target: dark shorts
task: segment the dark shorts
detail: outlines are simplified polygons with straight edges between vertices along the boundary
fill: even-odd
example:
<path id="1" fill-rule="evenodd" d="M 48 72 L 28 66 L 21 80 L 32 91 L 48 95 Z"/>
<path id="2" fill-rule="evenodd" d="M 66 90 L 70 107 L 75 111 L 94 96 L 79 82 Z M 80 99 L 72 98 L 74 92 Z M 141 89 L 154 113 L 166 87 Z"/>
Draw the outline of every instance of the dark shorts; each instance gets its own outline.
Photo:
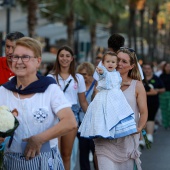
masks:
<path id="1" fill-rule="evenodd" d="M 156 114 L 159 108 L 159 104 L 154 104 L 156 105 L 148 105 L 148 121 L 154 121 L 156 116 Z"/>
<path id="2" fill-rule="evenodd" d="M 71 108 L 75 116 L 77 122 L 79 125 L 79 114 L 80 106 L 78 104 L 74 104 L 74 106 L 73 104 Z"/>

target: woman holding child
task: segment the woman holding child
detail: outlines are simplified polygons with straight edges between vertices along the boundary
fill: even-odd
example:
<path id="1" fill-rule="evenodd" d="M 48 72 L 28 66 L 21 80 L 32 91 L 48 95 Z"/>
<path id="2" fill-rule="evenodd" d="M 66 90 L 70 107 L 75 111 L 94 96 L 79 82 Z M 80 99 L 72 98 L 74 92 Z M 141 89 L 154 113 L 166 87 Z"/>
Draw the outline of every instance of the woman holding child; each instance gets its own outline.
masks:
<path id="1" fill-rule="evenodd" d="M 119 138 L 114 139 L 104 138 L 103 137 L 94 139 L 96 153 L 98 162 L 99 170 L 108 169 L 125 170 L 123 169 L 132 170 L 136 169 L 141 170 L 140 159 L 139 160 L 140 154 L 138 150 L 140 134 L 141 131 L 145 126 L 147 120 L 148 110 L 147 112 L 146 93 L 144 87 L 141 81 L 141 76 L 138 68 L 138 64 L 136 55 L 134 50 L 125 47 L 121 47 L 117 54 L 118 59 L 117 70 L 119 72 L 122 79 L 122 84 L 121 89 L 128 103 L 131 107 L 134 113 L 135 120 L 136 124 L 137 132 L 133 134 Z"/>

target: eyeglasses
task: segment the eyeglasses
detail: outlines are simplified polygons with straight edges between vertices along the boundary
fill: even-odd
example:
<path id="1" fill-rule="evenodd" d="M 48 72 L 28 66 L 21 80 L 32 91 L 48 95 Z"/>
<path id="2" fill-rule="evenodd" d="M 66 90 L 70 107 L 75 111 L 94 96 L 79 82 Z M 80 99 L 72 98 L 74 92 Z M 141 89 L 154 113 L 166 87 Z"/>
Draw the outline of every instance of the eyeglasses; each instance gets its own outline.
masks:
<path id="1" fill-rule="evenodd" d="M 131 52 L 135 52 L 135 50 L 131 48 L 125 47 L 120 47 L 120 50 L 127 50 Z"/>
<path id="2" fill-rule="evenodd" d="M 31 59 L 29 58 L 35 58 L 37 57 L 33 57 L 28 55 L 19 56 L 17 55 L 13 55 L 11 58 L 11 60 L 15 62 L 19 60 L 20 57 L 22 61 L 23 62 L 27 62 Z"/>

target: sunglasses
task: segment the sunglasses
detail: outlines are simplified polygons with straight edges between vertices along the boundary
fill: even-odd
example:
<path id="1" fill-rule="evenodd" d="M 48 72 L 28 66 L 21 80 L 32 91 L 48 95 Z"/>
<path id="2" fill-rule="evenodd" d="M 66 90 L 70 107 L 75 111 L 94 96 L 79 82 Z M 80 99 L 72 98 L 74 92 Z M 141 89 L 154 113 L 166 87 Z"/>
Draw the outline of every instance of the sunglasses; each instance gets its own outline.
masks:
<path id="1" fill-rule="evenodd" d="M 131 52 L 135 52 L 135 50 L 131 48 L 125 47 L 120 47 L 120 50 L 127 50 Z"/>

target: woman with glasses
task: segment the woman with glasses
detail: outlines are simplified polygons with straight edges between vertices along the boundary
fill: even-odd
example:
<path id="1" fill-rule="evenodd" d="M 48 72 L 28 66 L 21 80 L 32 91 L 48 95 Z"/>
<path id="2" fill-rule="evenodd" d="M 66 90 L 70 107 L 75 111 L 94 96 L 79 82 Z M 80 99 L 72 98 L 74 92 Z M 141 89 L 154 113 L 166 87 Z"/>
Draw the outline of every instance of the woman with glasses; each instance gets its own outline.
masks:
<path id="1" fill-rule="evenodd" d="M 124 47 L 122 47 L 117 53 L 118 59 L 118 63 L 117 70 L 120 74 L 122 78 L 123 85 L 121 87 L 127 101 L 131 107 L 135 114 L 135 119 L 137 126 L 137 133 L 124 137 L 116 139 L 110 140 L 112 139 L 104 139 L 100 138 L 94 139 L 95 146 L 95 150 L 97 155 L 99 170 L 107 169 L 126 170 L 124 169 L 131 170 L 135 170 L 133 169 L 141 170 L 140 159 L 139 160 L 140 154 L 138 150 L 140 134 L 141 131 L 144 127 L 146 123 L 147 119 L 147 112 L 146 93 L 143 85 L 141 81 L 141 76 L 138 67 L 137 59 L 134 50 Z"/>
<path id="2" fill-rule="evenodd" d="M 47 75 L 54 78 L 62 91 L 63 91 L 65 96 L 70 103 L 71 103 L 74 114 L 78 124 L 79 122 L 78 115 L 79 109 L 78 100 L 80 104 L 85 113 L 88 106 L 88 104 L 86 100 L 85 93 L 86 89 L 84 79 L 82 75 L 78 74 L 76 74 L 75 64 L 75 60 L 73 51 L 70 47 L 66 46 L 62 46 L 62 47 L 58 49 L 56 61 L 52 70 L 51 75 Z M 66 170 L 70 170 L 70 160 L 74 141 L 77 134 L 77 129 L 75 129 L 75 130 L 67 134 L 68 135 L 61 136 L 60 143 L 60 150 L 64 164 Z M 72 162 L 72 164 L 74 163 L 76 162 Z"/>
<path id="3" fill-rule="evenodd" d="M 12 61 L 12 70 L 16 76 L 8 82 L 0 87 L 0 92 L 1 96 L 0 101 L 0 105 L 7 105 L 11 111 L 14 110 L 18 113 L 16 117 L 19 122 L 19 126 L 10 140 L 11 144 L 6 145 L 4 160 L 5 169 L 10 170 L 19 170 L 17 169 L 28 170 L 42 169 L 44 170 L 53 169 L 64 170 L 63 163 L 57 145 L 57 138 L 77 128 L 77 125 L 70 104 L 65 97 L 63 93 L 55 82 L 51 77 L 46 77 L 37 75 L 37 71 L 41 63 L 41 55 L 42 51 L 40 42 L 27 36 L 16 41 L 16 45 L 13 56 L 11 57 Z M 61 120 L 58 122 L 58 118 Z"/>

